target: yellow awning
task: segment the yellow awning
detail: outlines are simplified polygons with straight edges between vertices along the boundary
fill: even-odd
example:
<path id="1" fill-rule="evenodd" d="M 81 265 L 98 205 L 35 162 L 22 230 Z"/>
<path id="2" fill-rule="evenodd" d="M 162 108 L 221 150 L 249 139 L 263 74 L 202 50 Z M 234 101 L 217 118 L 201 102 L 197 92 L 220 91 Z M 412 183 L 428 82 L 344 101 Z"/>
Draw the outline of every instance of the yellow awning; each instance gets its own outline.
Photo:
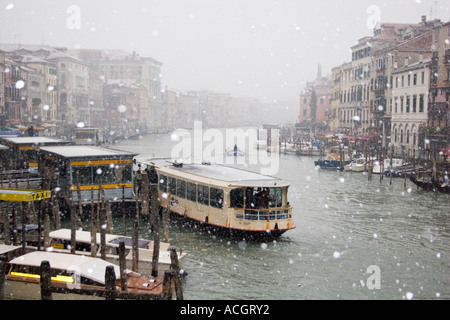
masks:
<path id="1" fill-rule="evenodd" d="M 26 202 L 30 202 L 45 199 L 51 197 L 51 190 L 42 190 L 20 189 L 16 189 L 4 188 L 0 190 L 0 201 L 7 201 Z"/>

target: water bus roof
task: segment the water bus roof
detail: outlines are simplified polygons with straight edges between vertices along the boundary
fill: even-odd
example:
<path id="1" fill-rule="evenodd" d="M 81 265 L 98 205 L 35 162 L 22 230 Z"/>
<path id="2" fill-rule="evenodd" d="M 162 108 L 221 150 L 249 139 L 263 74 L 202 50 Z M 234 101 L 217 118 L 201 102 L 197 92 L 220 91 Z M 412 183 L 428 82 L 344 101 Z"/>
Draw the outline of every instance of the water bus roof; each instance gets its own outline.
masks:
<path id="1" fill-rule="evenodd" d="M 3 255 L 9 252 L 16 250 L 23 247 L 19 246 L 16 246 L 0 244 L 0 255 Z"/>
<path id="2" fill-rule="evenodd" d="M 65 144 L 70 144 L 74 142 L 69 141 L 55 138 L 47 137 L 2 137 L 1 139 L 5 141 L 3 142 L 7 144 L 20 145 L 44 145 Z"/>
<path id="3" fill-rule="evenodd" d="M 90 256 L 77 255 L 61 253 L 55 253 L 43 251 L 35 251 L 18 257 L 8 262 L 11 264 L 40 267 L 42 261 L 48 260 L 52 269 L 71 270 L 79 272 L 81 276 L 103 284 L 105 283 L 105 271 L 107 266 L 113 266 L 116 274 L 116 278 L 120 278 L 120 270 L 118 266 L 98 258 L 88 257 Z"/>
<path id="4" fill-rule="evenodd" d="M 111 245 L 118 247 L 120 242 L 123 241 L 125 244 L 125 246 L 132 247 L 132 238 L 119 235 L 107 234 L 105 236 L 105 242 Z M 49 236 L 54 239 L 60 239 L 68 241 L 72 240 L 71 239 L 71 229 L 59 229 L 49 233 Z M 91 235 L 90 231 L 86 231 L 76 230 L 76 241 L 83 243 L 91 243 Z M 138 247 L 143 248 L 149 248 L 149 244 L 152 244 L 152 241 L 139 239 Z M 101 234 L 97 232 L 96 237 L 96 242 L 99 243 L 101 242 Z"/>
<path id="5" fill-rule="evenodd" d="M 94 146 L 88 146 L 72 145 L 70 146 L 42 147 L 40 150 L 54 155 L 60 158 L 65 158 L 73 160 L 77 160 L 81 159 L 85 160 L 88 159 L 123 158 L 132 158 L 138 154 L 125 151 L 113 149 Z"/>
<path id="6" fill-rule="evenodd" d="M 168 175 L 172 171 L 176 171 L 178 176 L 181 176 L 194 181 L 209 183 L 213 183 L 219 185 L 224 185 L 230 187 L 254 186 L 263 187 L 280 187 L 289 186 L 289 183 L 278 178 L 261 174 L 254 172 L 234 167 L 222 165 L 199 164 L 189 163 L 190 164 L 175 165 L 170 161 L 166 159 L 150 159 L 142 163 L 154 165 L 162 172 L 167 172 Z"/>

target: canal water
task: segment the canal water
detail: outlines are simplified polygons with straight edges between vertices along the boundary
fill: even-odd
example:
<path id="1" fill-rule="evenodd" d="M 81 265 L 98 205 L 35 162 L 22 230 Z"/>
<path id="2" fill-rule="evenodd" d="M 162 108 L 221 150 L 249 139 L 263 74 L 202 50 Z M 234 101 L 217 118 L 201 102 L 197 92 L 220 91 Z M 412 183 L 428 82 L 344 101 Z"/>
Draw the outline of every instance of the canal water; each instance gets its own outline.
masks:
<path id="1" fill-rule="evenodd" d="M 276 241 L 262 242 L 246 242 L 239 239 L 228 239 L 175 222 L 170 225 L 170 243 L 189 254 L 183 266 L 188 275 L 183 280 L 184 298 L 198 300 L 257 299 L 275 300 L 318 299 L 450 299 L 450 199 L 448 195 L 417 190 L 413 184 L 400 178 L 393 179 L 392 185 L 387 177 L 381 181 L 377 174 L 369 181 L 367 174 L 319 170 L 314 165 L 315 157 L 301 157 L 294 155 L 280 155 L 277 177 L 290 182 L 289 199 L 292 206 L 296 228 L 287 232 Z M 176 143 L 171 141 L 171 133 L 147 135 L 139 139 L 120 142 L 111 147 L 140 153 L 140 159 L 152 156 L 169 156 Z M 147 223 L 141 223 L 141 237 L 153 237 Z M 259 166 L 239 165 L 248 169 L 257 170 Z M 120 231 L 121 221 L 117 221 L 117 231 Z"/>

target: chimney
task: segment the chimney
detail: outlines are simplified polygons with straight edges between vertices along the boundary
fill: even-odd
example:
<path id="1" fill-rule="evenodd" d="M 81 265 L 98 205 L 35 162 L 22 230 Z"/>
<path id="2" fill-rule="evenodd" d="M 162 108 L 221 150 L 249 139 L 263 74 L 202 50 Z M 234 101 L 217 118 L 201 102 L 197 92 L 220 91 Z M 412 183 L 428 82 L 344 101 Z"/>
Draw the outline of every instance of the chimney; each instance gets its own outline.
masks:
<path id="1" fill-rule="evenodd" d="M 422 25 L 423 24 L 427 23 L 426 22 L 426 15 L 422 15 L 421 18 Z"/>

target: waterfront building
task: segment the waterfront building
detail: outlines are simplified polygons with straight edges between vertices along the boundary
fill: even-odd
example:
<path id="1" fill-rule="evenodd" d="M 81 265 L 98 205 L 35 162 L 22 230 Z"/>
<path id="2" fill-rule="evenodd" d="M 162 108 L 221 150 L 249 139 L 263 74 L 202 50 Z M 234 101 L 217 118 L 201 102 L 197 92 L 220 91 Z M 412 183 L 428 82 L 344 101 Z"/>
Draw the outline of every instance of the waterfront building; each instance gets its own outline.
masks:
<path id="1" fill-rule="evenodd" d="M 57 83 L 57 70 L 56 65 L 40 57 L 33 55 L 25 55 L 22 60 L 27 66 L 33 70 L 37 74 L 42 76 L 39 80 L 35 75 L 28 83 L 29 84 L 28 88 L 32 87 L 38 97 L 28 97 L 28 103 L 31 99 L 31 108 L 28 109 L 29 118 L 29 122 L 35 122 L 39 121 L 39 126 L 47 129 L 50 135 L 55 135 L 56 131 L 58 104 Z"/>
<path id="2" fill-rule="evenodd" d="M 332 83 L 331 76 L 322 76 L 322 71 L 319 63 L 317 76 L 314 81 L 306 83 L 304 90 L 300 94 L 300 106 L 299 123 L 308 125 L 312 128 L 312 132 L 324 130 L 327 130 L 329 120 L 331 115 Z"/>
<path id="3" fill-rule="evenodd" d="M 339 119 L 338 115 L 340 102 L 340 97 L 341 85 L 340 87 L 341 79 L 341 65 L 336 67 L 332 68 L 332 73 L 331 77 L 332 79 L 332 83 L 331 96 L 332 96 L 330 104 L 330 116 L 329 127 L 330 131 L 334 131 L 338 130 L 339 126 Z"/>
<path id="4" fill-rule="evenodd" d="M 431 43 L 432 35 L 430 31 L 405 41 L 397 45 L 393 54 L 395 57 L 395 66 L 394 70 L 391 74 L 392 81 L 391 90 L 392 93 L 390 109 L 391 119 L 391 145 L 394 149 L 394 154 L 410 157 L 423 156 L 424 141 L 422 136 L 419 136 L 427 122 L 428 114 L 428 92 L 430 85 Z"/>
<path id="5" fill-rule="evenodd" d="M 71 133 L 78 123 L 89 123 L 90 119 L 89 88 L 89 64 L 82 60 L 68 54 L 62 51 L 56 51 L 48 55 L 46 59 L 54 62 L 57 66 L 58 89 L 59 99 L 59 106 L 57 118 L 60 124 L 63 129 L 61 133 L 67 135 Z"/>
<path id="6" fill-rule="evenodd" d="M 432 29 L 432 47 L 433 51 L 431 65 L 431 81 L 429 93 L 428 116 L 427 126 L 424 131 L 426 142 L 425 148 L 432 153 L 431 155 L 434 159 L 441 150 L 449 147 L 450 141 L 449 125 L 450 113 L 449 109 L 450 91 L 450 22 L 436 26 Z"/>
<path id="7" fill-rule="evenodd" d="M 347 109 L 347 119 L 351 125 L 351 135 L 365 134 L 371 131 L 372 115 L 369 111 L 369 107 L 371 80 L 373 76 L 372 51 L 372 37 L 365 37 L 360 39 L 356 45 L 351 47 L 352 57 L 351 67 L 349 81 L 350 79 L 350 86 L 346 101 L 344 105 L 344 110 Z M 377 89 L 377 84 L 375 83 L 373 89 Z"/>
<path id="8" fill-rule="evenodd" d="M 385 149 L 392 149 L 397 155 L 422 156 L 426 147 L 423 131 L 438 131 L 442 133 L 442 128 L 446 128 L 448 117 L 442 116 L 448 113 L 448 90 L 438 88 L 448 88 L 448 82 L 445 78 L 448 61 L 445 54 L 448 47 L 448 24 L 442 24 L 439 20 L 427 21 L 423 15 L 421 22 L 417 24 L 380 23 L 375 26 L 373 36 L 361 38 L 357 44 L 351 47 L 352 61 L 333 68 L 332 73 L 333 81 L 331 90 L 333 98 L 331 107 L 330 128 L 335 132 L 359 135 L 374 134 L 380 136 L 380 146 Z M 436 112 L 431 113 L 434 124 L 425 125 L 427 117 L 427 105 Z M 439 141 L 441 148 L 445 147 L 448 135 L 446 130 L 447 136 L 433 139 Z M 428 100 L 427 87 L 434 84 L 435 90 L 430 93 L 430 104 Z M 434 60 L 430 60 L 433 49 L 436 51 Z M 443 80 L 438 84 L 439 75 Z M 438 32 L 446 25 L 447 29 Z M 402 100 L 404 105 L 402 112 L 401 107 Z M 434 126 L 439 129 L 429 129 Z"/>

